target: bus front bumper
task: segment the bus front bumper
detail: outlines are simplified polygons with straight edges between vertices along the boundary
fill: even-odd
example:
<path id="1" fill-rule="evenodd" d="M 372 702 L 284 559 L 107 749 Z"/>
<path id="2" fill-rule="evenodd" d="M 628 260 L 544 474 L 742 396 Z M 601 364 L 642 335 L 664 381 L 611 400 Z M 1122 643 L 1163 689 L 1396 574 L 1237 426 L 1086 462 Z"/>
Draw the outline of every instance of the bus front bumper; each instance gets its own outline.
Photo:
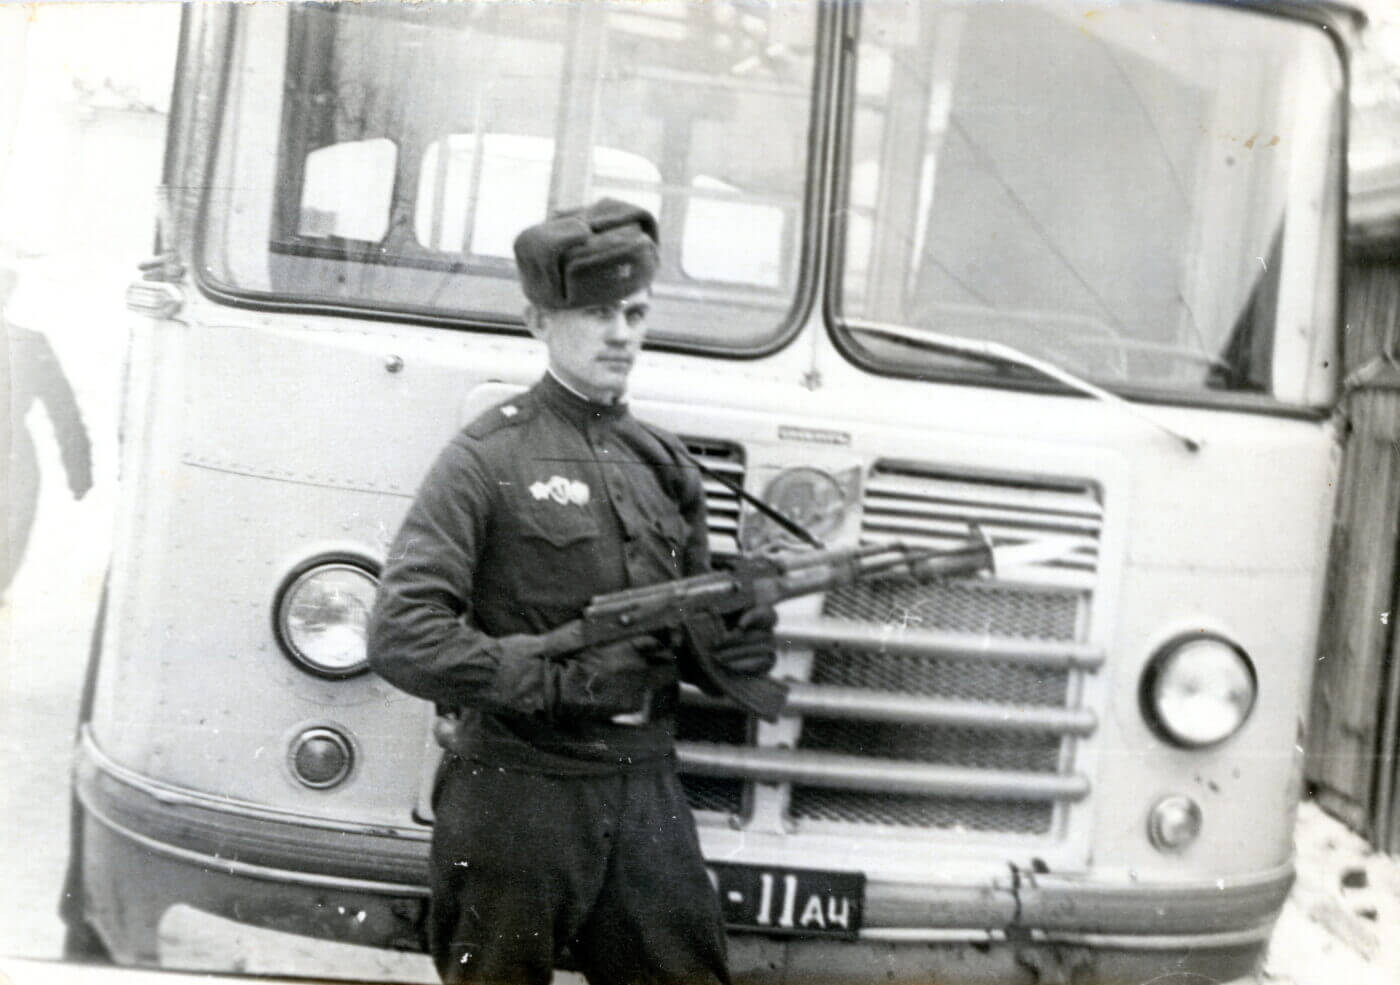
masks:
<path id="1" fill-rule="evenodd" d="M 167 908 L 180 904 L 248 925 L 327 940 L 400 950 L 422 950 L 430 833 L 424 828 L 357 825 L 242 803 L 164 784 L 111 761 L 85 730 L 75 756 L 75 788 L 84 814 L 83 857 L 85 913 L 119 961 L 160 964 L 156 929 Z M 1247 878 L 1188 885 L 1141 883 L 1110 885 L 1043 875 L 1014 889 L 993 884 L 970 887 L 867 882 L 864 930 L 857 940 L 781 938 L 738 932 L 731 935 L 731 962 L 737 975 L 750 972 L 806 982 L 907 981 L 1052 981 L 1139 982 L 1168 970 L 1226 981 L 1252 971 L 1292 884 L 1290 865 Z"/>

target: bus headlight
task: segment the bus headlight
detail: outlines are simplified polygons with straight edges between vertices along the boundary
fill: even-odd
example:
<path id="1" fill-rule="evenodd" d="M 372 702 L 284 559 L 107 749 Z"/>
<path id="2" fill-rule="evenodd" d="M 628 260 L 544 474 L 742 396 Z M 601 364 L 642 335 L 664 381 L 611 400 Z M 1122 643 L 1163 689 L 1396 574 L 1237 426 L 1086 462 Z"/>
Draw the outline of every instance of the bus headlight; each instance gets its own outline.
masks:
<path id="1" fill-rule="evenodd" d="M 274 608 L 274 628 L 279 642 L 288 656 L 303 669 L 324 677 L 340 679 L 359 674 L 368 668 L 366 647 L 367 625 L 377 588 L 377 581 L 369 562 L 339 558 L 322 558 L 301 567 L 292 573 L 279 592 Z"/>
<path id="2" fill-rule="evenodd" d="M 1248 657 L 1240 647 L 1221 637 L 1206 632 L 1180 637 L 1168 643 L 1150 661 L 1143 675 L 1140 695 L 1143 714 L 1157 733 L 1172 744 L 1192 748 L 1208 747 L 1224 741 L 1243 725 L 1253 708 L 1257 689 L 1256 673 Z"/>

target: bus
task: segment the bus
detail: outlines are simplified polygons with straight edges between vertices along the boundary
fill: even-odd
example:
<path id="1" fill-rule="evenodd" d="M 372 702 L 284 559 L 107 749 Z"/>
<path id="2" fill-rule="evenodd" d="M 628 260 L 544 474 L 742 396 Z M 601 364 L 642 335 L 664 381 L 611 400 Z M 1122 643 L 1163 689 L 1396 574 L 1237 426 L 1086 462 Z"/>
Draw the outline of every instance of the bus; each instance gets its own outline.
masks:
<path id="1" fill-rule="evenodd" d="M 923 2 L 592 2 L 185 5 L 161 192 L 157 252 L 131 285 L 117 534 L 76 744 L 68 922 L 124 964 L 170 965 L 169 915 L 191 913 L 280 934 L 410 952 L 423 948 L 433 709 L 376 678 L 364 662 L 364 626 L 384 551 L 429 463 L 457 428 L 540 376 L 543 350 L 525 332 L 510 246 L 516 231 L 556 210 L 611 195 L 653 210 L 663 230 L 649 341 L 630 394 L 638 415 L 680 435 L 696 458 L 836 545 L 891 542 L 954 547 L 976 526 L 997 546 L 1060 544 L 1032 562 L 935 584 L 877 580 L 782 604 L 777 669 L 791 696 L 774 723 L 687 689 L 677 732 L 677 760 L 727 921 L 734 974 L 756 981 L 1122 982 L 1243 976 L 1255 967 L 1293 880 L 1292 836 L 1339 458 L 1339 272 L 1344 215 L 1348 52 L 1359 18 L 1334 4 L 931 0 Z M 706 486 L 711 544 L 719 565 L 775 542 L 772 525 L 717 480 Z"/>

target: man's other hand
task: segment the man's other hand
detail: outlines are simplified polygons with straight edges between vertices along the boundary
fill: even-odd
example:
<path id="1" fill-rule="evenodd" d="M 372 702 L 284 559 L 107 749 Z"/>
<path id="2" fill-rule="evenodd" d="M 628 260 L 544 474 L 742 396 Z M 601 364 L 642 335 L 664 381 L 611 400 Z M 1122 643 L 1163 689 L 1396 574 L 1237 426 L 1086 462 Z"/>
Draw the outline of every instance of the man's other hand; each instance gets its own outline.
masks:
<path id="1" fill-rule="evenodd" d="M 712 614 L 701 613 L 687 620 L 682 632 L 679 648 L 682 678 L 697 685 L 707 694 L 718 696 L 725 692 L 713 677 L 716 673 L 745 677 L 766 676 L 776 664 L 774 629 L 777 618 L 774 607 L 760 604 L 726 620 Z"/>
<path id="2" fill-rule="evenodd" d="M 763 605 L 748 609 L 740 615 L 724 638 L 710 652 L 715 663 L 730 673 L 746 676 L 763 676 L 771 672 L 776 662 L 774 628 L 778 617 L 773 606 Z"/>
<path id="3" fill-rule="evenodd" d="M 554 712 L 556 719 L 610 719 L 615 715 L 637 711 L 643 708 L 650 692 L 677 681 L 678 672 L 675 662 L 654 640 L 648 638 L 637 641 L 625 641 L 589 649 L 559 665 L 556 670 Z"/>

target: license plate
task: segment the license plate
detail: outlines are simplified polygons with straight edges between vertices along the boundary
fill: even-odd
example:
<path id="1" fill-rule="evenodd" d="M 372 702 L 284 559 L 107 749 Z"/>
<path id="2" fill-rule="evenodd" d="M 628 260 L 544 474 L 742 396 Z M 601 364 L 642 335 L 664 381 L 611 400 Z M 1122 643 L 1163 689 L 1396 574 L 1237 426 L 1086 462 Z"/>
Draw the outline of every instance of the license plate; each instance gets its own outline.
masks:
<path id="1" fill-rule="evenodd" d="M 725 923 L 729 928 L 792 935 L 853 937 L 859 932 L 862 918 L 865 876 L 861 873 L 709 863 L 708 868 L 720 900 Z"/>

